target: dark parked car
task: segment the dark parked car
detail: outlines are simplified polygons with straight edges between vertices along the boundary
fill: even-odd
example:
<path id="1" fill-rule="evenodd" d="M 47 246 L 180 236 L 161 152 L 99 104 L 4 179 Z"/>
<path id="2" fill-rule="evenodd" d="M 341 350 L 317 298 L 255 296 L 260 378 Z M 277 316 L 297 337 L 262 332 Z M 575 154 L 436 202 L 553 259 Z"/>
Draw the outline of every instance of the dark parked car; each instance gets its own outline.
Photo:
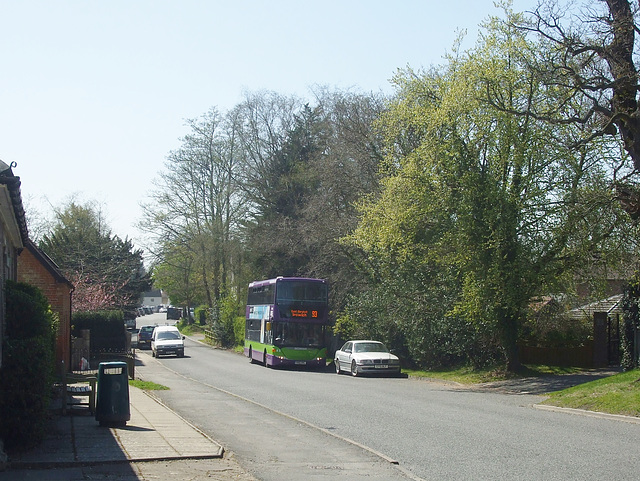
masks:
<path id="1" fill-rule="evenodd" d="M 152 326 L 148 325 L 149 326 L 144 326 L 140 328 L 138 335 L 138 345 L 137 343 L 139 349 L 151 349 L 151 340 L 153 332 L 156 326 Z"/>
<path id="2" fill-rule="evenodd" d="M 180 320 L 180 319 L 182 315 L 182 308 L 172 306 L 168 306 L 166 312 L 166 316 L 167 320 Z"/>

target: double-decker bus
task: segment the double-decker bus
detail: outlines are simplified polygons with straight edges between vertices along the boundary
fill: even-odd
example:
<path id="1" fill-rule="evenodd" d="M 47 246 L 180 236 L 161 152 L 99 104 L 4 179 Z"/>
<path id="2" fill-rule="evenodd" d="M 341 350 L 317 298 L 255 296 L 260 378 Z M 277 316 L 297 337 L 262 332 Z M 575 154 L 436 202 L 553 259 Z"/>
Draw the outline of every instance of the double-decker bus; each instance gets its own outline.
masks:
<path id="1" fill-rule="evenodd" d="M 249 283 L 246 311 L 246 319 L 244 352 L 251 362 L 259 362 L 267 366 L 287 366 L 300 365 L 314 367 L 325 367 L 327 352 L 325 341 L 325 335 L 328 318 L 328 283 L 321 279 L 284 277 Z"/>

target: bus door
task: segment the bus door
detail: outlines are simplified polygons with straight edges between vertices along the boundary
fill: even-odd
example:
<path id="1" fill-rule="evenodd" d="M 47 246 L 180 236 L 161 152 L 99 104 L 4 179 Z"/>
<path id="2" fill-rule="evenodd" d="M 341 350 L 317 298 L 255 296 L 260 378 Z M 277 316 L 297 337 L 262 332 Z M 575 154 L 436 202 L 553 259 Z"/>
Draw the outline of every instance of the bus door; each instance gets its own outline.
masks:
<path id="1" fill-rule="evenodd" d="M 273 306 L 269 306 L 268 309 L 265 309 L 261 323 L 261 342 L 264 344 L 272 344 L 272 326 L 273 310 Z"/>

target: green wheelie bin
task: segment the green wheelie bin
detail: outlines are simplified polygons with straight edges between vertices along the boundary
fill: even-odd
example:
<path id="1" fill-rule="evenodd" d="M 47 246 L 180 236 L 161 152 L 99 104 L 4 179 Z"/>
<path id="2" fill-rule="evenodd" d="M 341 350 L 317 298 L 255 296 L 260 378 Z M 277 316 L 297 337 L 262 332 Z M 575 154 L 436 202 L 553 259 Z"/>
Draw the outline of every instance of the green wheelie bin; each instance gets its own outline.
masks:
<path id="1" fill-rule="evenodd" d="M 127 364 L 124 362 L 104 362 L 99 364 L 97 383 L 96 414 L 95 417 L 101 426 L 126 425 L 126 422 L 130 420 L 130 410 L 128 377 Z"/>

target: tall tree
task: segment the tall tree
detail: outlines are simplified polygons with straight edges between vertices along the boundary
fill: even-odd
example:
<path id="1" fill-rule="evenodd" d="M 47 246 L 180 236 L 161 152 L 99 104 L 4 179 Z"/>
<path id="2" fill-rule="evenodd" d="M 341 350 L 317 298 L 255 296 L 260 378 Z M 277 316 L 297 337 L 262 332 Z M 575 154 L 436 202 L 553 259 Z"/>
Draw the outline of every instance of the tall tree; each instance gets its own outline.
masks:
<path id="1" fill-rule="evenodd" d="M 173 304 L 183 306 L 197 306 L 206 302 L 206 296 L 204 290 L 204 284 L 201 278 L 201 270 L 197 267 L 196 257 L 192 251 L 180 245 L 168 245 L 162 247 L 162 261 L 155 265 L 152 271 L 154 285 L 170 293 L 170 297 Z"/>
<path id="2" fill-rule="evenodd" d="M 327 278 L 331 286 L 332 309 L 340 310 L 344 307 L 347 297 L 368 288 L 363 271 L 357 267 L 364 261 L 360 251 L 339 240 L 358 225 L 359 215 L 356 205 L 363 196 L 372 195 L 379 191 L 379 167 L 382 160 L 382 136 L 375 124 L 387 105 L 383 95 L 316 88 L 315 93 L 318 111 L 322 113 L 323 139 L 323 149 L 321 155 L 314 155 L 309 164 L 311 183 L 315 188 L 308 193 L 299 223 L 300 234 L 309 256 L 305 274 Z"/>
<path id="3" fill-rule="evenodd" d="M 274 188 L 273 182 L 278 182 L 270 175 L 273 170 L 272 164 L 278 156 L 288 132 L 292 131 L 295 121 L 295 116 L 301 105 L 301 101 L 295 97 L 286 97 L 273 92 L 258 92 L 256 93 L 247 93 L 244 101 L 234 108 L 233 116 L 236 120 L 239 127 L 239 139 L 244 157 L 244 167 L 242 171 L 242 184 L 254 211 L 260 213 L 261 206 L 269 205 L 271 193 Z"/>
<path id="4" fill-rule="evenodd" d="M 531 116 L 557 124 L 573 123 L 583 126 L 584 136 L 576 141 L 587 143 L 594 137 L 614 136 L 620 139 L 628 156 L 622 155 L 616 168 L 611 172 L 614 181 L 618 181 L 619 195 L 624 207 L 635 219 L 640 218 L 640 193 L 635 176 L 629 181 L 628 177 L 630 169 L 623 164 L 630 162 L 636 171 L 640 169 L 640 125 L 638 61 L 639 47 L 636 37 L 638 31 L 640 3 L 623 0 L 614 0 L 583 2 L 548 0 L 543 2 L 527 17 L 509 17 L 508 21 L 523 31 L 537 36 L 543 47 L 532 60 L 529 67 L 541 84 L 558 92 L 558 103 L 544 105 L 532 104 L 514 111 L 521 115 Z M 583 106 L 580 110 L 566 109 L 571 104 Z"/>
<path id="5" fill-rule="evenodd" d="M 83 205 L 72 201 L 56 211 L 56 222 L 50 232 L 44 235 L 39 245 L 58 265 L 67 278 L 74 284 L 74 308 L 78 310 L 121 309 L 130 309 L 139 303 L 140 295 L 150 287 L 149 275 L 144 270 L 142 251 L 135 248 L 129 239 L 122 239 L 112 234 L 99 209 L 90 203 Z"/>
<path id="6" fill-rule="evenodd" d="M 264 165 L 263 180 L 269 189 L 261 194 L 261 202 L 255 205 L 254 221 L 250 233 L 250 247 L 257 267 L 266 278 L 280 275 L 299 275 L 305 272 L 309 263 L 310 253 L 307 249 L 306 236 L 301 222 L 304 208 L 311 192 L 317 190 L 317 182 L 312 173 L 312 161 L 324 152 L 324 148 L 322 119 L 318 111 L 306 105 L 294 117 L 294 122 L 291 130 L 284 133 L 282 144 L 273 154 L 269 162 Z"/>
<path id="7" fill-rule="evenodd" d="M 389 139 L 387 173 L 381 197 L 364 206 L 362 223 L 350 240 L 367 251 L 389 276 L 394 266 L 409 263 L 421 274 L 414 279 L 459 289 L 443 298 L 449 307 L 448 317 L 465 319 L 485 339 L 495 338 L 509 370 L 519 370 L 517 343 L 521 321 L 532 296 L 556 292 L 560 279 L 575 266 L 598 257 L 611 233 L 617 228 L 620 220 L 608 194 L 607 167 L 602 161 L 608 145 L 589 144 L 589 148 L 571 149 L 582 132 L 572 126 L 552 126 L 533 117 L 512 114 L 531 103 L 556 105 L 555 91 L 542 88 L 527 67 L 539 45 L 531 45 L 521 31 L 492 19 L 475 50 L 450 56 L 444 69 L 418 73 L 408 70 L 397 75 L 398 97 L 384 120 Z M 504 102 L 507 108 L 497 109 L 489 102 L 488 93 Z M 584 107 L 572 101 L 566 108 L 577 111 Z M 409 325 L 404 327 L 406 337 L 413 337 Z"/>
<path id="8" fill-rule="evenodd" d="M 232 263 L 236 260 L 238 237 L 238 224 L 243 218 L 244 198 L 239 188 L 238 178 L 242 157 L 236 137 L 237 125 L 232 115 L 225 117 L 214 108 L 198 119 L 189 120 L 190 133 L 183 138 L 181 147 L 169 154 L 166 166 L 166 171 L 162 172 L 145 210 L 147 219 L 140 226 L 154 235 L 156 243 L 155 252 L 159 266 L 166 261 L 170 266 L 176 249 L 193 261 L 193 266 L 199 270 L 198 279 L 208 305 L 213 307 L 227 291 L 229 280 L 239 273 L 233 272 Z"/>
<path id="9" fill-rule="evenodd" d="M 291 150 L 286 154 L 289 134 L 296 128 L 296 117 L 301 105 L 297 98 L 284 96 L 271 92 L 260 92 L 246 95 L 246 99 L 233 110 L 241 128 L 239 138 L 245 161 L 242 176 L 242 185 L 250 206 L 246 220 L 247 253 L 254 277 L 268 277 L 278 275 L 292 275 L 296 273 L 300 264 L 295 224 L 295 207 L 299 202 L 301 184 L 296 176 L 301 176 L 302 172 L 296 172 L 297 159 Z"/>
<path id="10" fill-rule="evenodd" d="M 141 227 L 152 234 L 156 259 L 155 278 L 166 287 L 183 292 L 188 284 L 196 292 L 204 292 L 203 301 L 211 305 L 216 304 L 219 293 L 244 292 L 246 282 L 254 278 L 281 275 L 305 275 L 328 278 L 335 286 L 333 299 L 343 304 L 346 293 L 355 284 L 354 249 L 338 240 L 357 224 L 356 199 L 377 185 L 377 165 L 381 158 L 381 138 L 372 127 L 385 104 L 381 97 L 317 89 L 315 105 L 303 104 L 295 98 L 269 92 L 249 93 L 243 102 L 223 115 L 212 109 L 198 121 L 190 121 L 191 133 L 183 139 L 182 147 L 169 155 L 166 172 L 161 173 Z M 176 293 L 171 298 L 185 297 Z"/>

